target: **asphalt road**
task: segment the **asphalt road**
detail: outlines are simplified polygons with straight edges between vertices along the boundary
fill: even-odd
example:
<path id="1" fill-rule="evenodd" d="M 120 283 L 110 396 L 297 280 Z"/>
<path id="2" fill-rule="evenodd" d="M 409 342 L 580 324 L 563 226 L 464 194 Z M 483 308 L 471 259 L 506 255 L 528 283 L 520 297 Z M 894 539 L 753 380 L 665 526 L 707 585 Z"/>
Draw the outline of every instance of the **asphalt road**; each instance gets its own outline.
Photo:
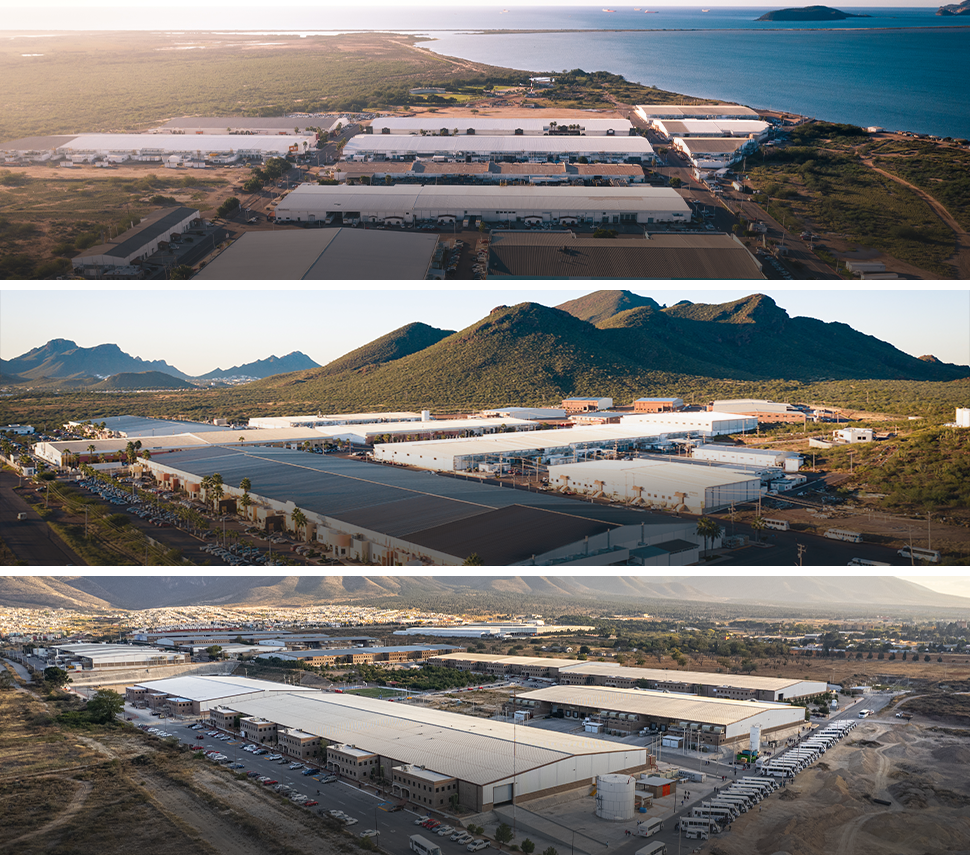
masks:
<path id="1" fill-rule="evenodd" d="M 0 471 L 0 535 L 17 559 L 30 566 L 85 566 L 86 562 L 58 538 L 48 525 L 26 501 L 14 491 L 20 479 L 10 471 Z M 17 515 L 24 511 L 28 515 L 26 520 L 18 520 Z"/>

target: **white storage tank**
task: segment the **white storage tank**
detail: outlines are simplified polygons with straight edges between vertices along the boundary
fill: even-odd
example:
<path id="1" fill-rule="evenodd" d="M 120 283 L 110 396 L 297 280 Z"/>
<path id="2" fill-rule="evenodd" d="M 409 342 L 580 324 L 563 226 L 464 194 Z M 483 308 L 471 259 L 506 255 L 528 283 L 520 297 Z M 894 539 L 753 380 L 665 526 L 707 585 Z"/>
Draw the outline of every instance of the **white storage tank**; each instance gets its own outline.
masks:
<path id="1" fill-rule="evenodd" d="M 750 750 L 757 753 L 760 749 L 760 743 L 761 725 L 753 725 L 750 729 Z"/>
<path id="2" fill-rule="evenodd" d="M 634 819 L 635 807 L 635 779 L 630 775 L 611 774 L 597 777 L 596 786 L 596 815 L 601 818 L 616 821 L 628 821 Z"/>

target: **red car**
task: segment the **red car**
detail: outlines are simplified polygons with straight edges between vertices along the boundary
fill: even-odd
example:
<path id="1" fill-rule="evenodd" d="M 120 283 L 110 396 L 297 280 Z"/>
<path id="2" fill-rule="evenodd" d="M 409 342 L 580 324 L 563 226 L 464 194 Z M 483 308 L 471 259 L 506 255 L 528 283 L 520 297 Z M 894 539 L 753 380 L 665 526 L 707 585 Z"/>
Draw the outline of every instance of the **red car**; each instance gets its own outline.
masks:
<path id="1" fill-rule="evenodd" d="M 319 804 L 317 801 L 308 801 L 303 804 L 304 807 L 310 807 L 315 806 Z"/>
<path id="2" fill-rule="evenodd" d="M 198 735 L 194 738 L 197 740 L 203 740 L 206 738 L 202 735 Z"/>
<path id="3" fill-rule="evenodd" d="M 276 780 L 269 780 L 262 783 L 266 786 L 274 785 L 280 783 Z"/>
<path id="4" fill-rule="evenodd" d="M 203 746 L 199 746 L 197 745 L 191 747 L 191 750 L 196 751 L 203 750 Z"/>

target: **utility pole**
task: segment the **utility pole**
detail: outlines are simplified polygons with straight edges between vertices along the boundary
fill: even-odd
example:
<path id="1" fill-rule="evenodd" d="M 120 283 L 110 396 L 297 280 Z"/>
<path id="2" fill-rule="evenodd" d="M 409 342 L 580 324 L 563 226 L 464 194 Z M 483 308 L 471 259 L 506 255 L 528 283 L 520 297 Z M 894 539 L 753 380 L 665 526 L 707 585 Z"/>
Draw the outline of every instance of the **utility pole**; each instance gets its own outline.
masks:
<path id="1" fill-rule="evenodd" d="M 797 543 L 798 557 L 798 566 L 803 566 L 803 556 L 806 550 L 805 544 Z"/>

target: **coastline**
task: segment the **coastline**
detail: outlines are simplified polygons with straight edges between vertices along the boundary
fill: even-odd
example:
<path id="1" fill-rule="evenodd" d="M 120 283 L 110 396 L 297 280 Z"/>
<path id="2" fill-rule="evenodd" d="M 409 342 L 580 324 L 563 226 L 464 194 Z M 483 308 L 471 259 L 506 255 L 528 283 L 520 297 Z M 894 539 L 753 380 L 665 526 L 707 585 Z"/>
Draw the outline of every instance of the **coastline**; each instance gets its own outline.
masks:
<path id="1" fill-rule="evenodd" d="M 426 29 L 421 32 L 436 33 L 444 32 L 449 34 L 464 35 L 590 34 L 599 33 L 648 33 L 697 32 L 702 33 L 733 32 L 762 32 L 766 33 L 793 32 L 839 33 L 856 32 L 868 33 L 875 32 L 901 32 L 933 30 L 961 30 L 970 29 L 970 24 L 962 25 L 934 28 L 909 26 L 905 27 L 827 27 L 823 28 L 803 27 L 739 28 L 724 27 L 720 28 L 603 28 L 591 29 L 587 28 L 565 29 L 450 29 L 446 30 Z M 394 32 L 399 35 L 406 35 L 402 32 Z"/>

